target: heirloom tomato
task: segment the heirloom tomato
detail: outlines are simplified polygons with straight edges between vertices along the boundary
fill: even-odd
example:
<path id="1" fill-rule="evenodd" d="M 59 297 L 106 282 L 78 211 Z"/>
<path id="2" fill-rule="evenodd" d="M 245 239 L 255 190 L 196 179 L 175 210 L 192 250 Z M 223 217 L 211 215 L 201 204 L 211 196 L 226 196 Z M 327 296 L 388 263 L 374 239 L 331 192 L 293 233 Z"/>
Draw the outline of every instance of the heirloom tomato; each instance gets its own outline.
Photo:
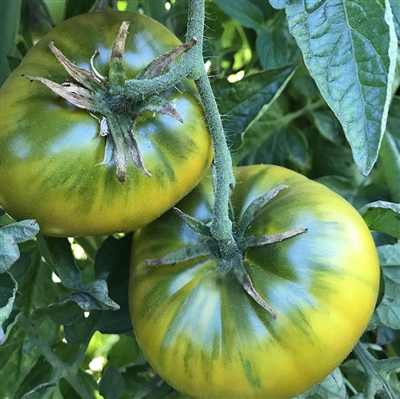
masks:
<path id="1" fill-rule="evenodd" d="M 100 134 L 101 115 L 94 115 L 69 103 L 40 82 L 32 82 L 22 75 L 42 77 L 61 84 L 68 81 L 68 74 L 48 47 L 51 41 L 69 59 L 78 66 L 89 71 L 91 57 L 99 50 L 93 58 L 93 66 L 103 77 L 108 75 L 110 55 L 122 21 L 130 21 L 123 57 L 126 80 L 133 79 L 156 57 L 178 46 L 180 42 L 169 30 L 157 22 L 143 15 L 127 12 L 107 11 L 76 16 L 63 22 L 52 30 L 33 47 L 3 86 L 0 93 L 0 205 L 16 220 L 32 218 L 38 221 L 42 234 L 56 236 L 98 235 L 134 230 L 154 220 L 189 192 L 204 176 L 212 159 L 212 144 L 194 82 L 185 81 L 164 93 L 158 93 L 178 111 L 183 123 L 168 115 L 150 111 L 141 112 L 133 125 L 133 135 L 141 152 L 145 166 L 153 177 L 145 176 L 129 159 L 125 184 L 121 184 L 116 175 L 115 161 L 105 162 L 106 138 Z"/>
<path id="2" fill-rule="evenodd" d="M 379 281 L 379 266 L 374 243 L 368 228 L 356 210 L 341 197 L 324 186 L 285 168 L 267 165 L 253 165 L 234 169 L 237 183 L 232 196 L 233 213 L 237 222 L 251 202 L 278 185 L 289 185 L 264 205 L 244 233 L 245 237 L 274 234 L 295 229 L 308 229 L 303 233 L 276 243 L 250 248 L 243 253 L 245 267 L 256 290 L 276 313 L 276 319 L 248 295 L 231 271 L 222 275 L 215 256 L 205 256 L 171 265 L 148 267 L 146 260 L 157 258 L 183 248 L 192 248 L 208 238 L 191 230 L 179 216 L 171 210 L 149 225 L 135 232 L 133 240 L 130 282 L 130 312 L 137 340 L 149 362 L 160 376 L 182 393 L 197 398 L 283 399 L 298 395 L 323 379 L 339 365 L 350 352 L 369 322 L 377 297 Z M 176 206 L 181 210 L 206 224 L 212 220 L 213 195 L 211 180 L 208 176 Z"/>

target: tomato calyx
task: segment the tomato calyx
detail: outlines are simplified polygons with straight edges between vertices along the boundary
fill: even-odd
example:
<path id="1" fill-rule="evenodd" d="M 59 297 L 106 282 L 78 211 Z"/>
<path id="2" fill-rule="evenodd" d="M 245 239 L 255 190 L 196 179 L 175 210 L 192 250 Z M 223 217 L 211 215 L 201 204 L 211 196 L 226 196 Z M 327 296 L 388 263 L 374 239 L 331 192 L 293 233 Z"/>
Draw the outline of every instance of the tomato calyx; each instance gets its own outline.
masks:
<path id="1" fill-rule="evenodd" d="M 229 242 L 220 242 L 212 236 L 212 232 L 209 225 L 188 215 L 175 207 L 173 209 L 185 222 L 192 230 L 203 236 L 203 240 L 199 244 L 192 246 L 188 246 L 155 259 L 145 261 L 150 266 L 173 265 L 205 256 L 210 256 L 215 258 L 218 262 L 218 272 L 223 275 L 232 271 L 246 292 L 262 307 L 270 313 L 273 318 L 276 318 L 276 313 L 272 308 L 257 292 L 245 267 L 244 262 L 246 252 L 249 248 L 272 244 L 294 237 L 307 231 L 307 229 L 301 228 L 291 230 L 275 234 L 270 234 L 255 236 L 245 236 L 245 233 L 252 222 L 265 205 L 275 197 L 280 191 L 289 187 L 285 185 L 281 185 L 272 189 L 265 194 L 257 198 L 250 203 L 239 219 L 235 222 L 233 215 L 233 211 L 231 206 L 231 217 L 233 224 L 233 229 L 232 234 L 233 240 Z"/>
<path id="2" fill-rule="evenodd" d="M 115 159 L 117 179 L 124 185 L 127 177 L 128 160 L 127 152 L 140 171 L 148 177 L 153 175 L 146 169 L 134 135 L 135 124 L 140 114 L 146 111 L 155 112 L 168 115 L 183 124 L 183 119 L 175 108 L 161 96 L 151 92 L 137 100 L 126 85 L 124 65 L 122 61 L 130 22 L 125 20 L 121 25 L 111 52 L 108 77 L 103 76 L 95 69 L 94 60 L 100 51 L 96 49 L 90 60 L 90 70 L 80 68 L 71 61 L 50 41 L 49 45 L 50 49 L 59 62 L 69 75 L 65 83 L 59 84 L 43 77 L 34 77 L 26 74 L 21 75 L 31 81 L 38 81 L 45 85 L 58 95 L 79 108 L 85 109 L 98 120 L 100 127 L 100 135 L 106 138 L 105 154 L 102 161 L 97 166 L 107 164 Z M 171 62 L 196 44 L 197 40 L 193 38 L 187 42 L 157 57 L 144 68 L 137 76 L 135 80 L 152 79 L 160 75 Z"/>

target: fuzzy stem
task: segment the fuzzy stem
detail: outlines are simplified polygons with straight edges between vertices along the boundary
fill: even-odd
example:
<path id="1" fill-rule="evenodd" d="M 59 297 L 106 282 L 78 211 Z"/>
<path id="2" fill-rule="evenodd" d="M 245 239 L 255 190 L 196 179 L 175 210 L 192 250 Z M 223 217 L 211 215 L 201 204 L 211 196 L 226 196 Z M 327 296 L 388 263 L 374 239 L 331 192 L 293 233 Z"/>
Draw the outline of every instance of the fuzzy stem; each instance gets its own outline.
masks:
<path id="1" fill-rule="evenodd" d="M 378 361 L 370 354 L 363 344 L 359 341 L 356 345 L 353 351 L 362 365 L 368 376 L 370 380 L 370 383 L 366 385 L 366 391 L 365 393 L 367 398 L 371 398 L 374 397 L 377 390 L 376 388 L 380 387 L 379 391 L 383 392 L 384 397 L 388 399 L 394 399 L 397 397 L 396 395 L 388 383 L 378 372 L 375 366 Z"/>
<path id="2" fill-rule="evenodd" d="M 214 212 L 214 216 L 211 228 L 212 237 L 222 246 L 221 250 L 231 256 L 237 251 L 236 246 L 232 236 L 232 223 L 229 217 L 229 208 L 230 192 L 234 185 L 235 181 L 232 171 L 232 161 L 226 140 L 217 104 L 207 75 L 204 66 L 202 52 L 204 29 L 204 19 L 205 11 L 204 0 L 190 0 L 188 11 L 188 25 L 187 38 L 196 37 L 198 41 L 198 46 L 193 57 L 196 65 L 200 65 L 203 67 L 197 71 L 198 75 L 195 81 L 201 98 L 212 139 L 215 153 L 214 160 L 215 171 L 214 172 L 214 191 L 215 197 Z"/>

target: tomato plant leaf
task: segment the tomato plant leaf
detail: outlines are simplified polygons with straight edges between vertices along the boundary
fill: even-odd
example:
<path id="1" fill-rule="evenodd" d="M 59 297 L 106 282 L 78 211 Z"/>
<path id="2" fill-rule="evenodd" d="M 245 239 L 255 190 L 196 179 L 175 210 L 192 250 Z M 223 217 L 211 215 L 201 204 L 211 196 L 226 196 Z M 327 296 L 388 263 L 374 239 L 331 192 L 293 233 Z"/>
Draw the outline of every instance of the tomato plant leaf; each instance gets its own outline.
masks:
<path id="1" fill-rule="evenodd" d="M 104 310 L 111 309 L 115 310 L 119 309 L 119 305 L 109 298 L 107 284 L 105 280 L 99 279 L 93 281 L 86 285 L 83 285 L 82 276 L 77 266 L 71 250 L 71 246 L 67 239 L 63 239 L 50 237 L 45 238 L 40 236 L 38 239 L 42 253 L 46 260 L 58 276 L 65 287 L 76 291 L 69 295 L 69 299 L 75 301 L 83 310 L 100 309 Z"/>
<path id="2" fill-rule="evenodd" d="M 50 396 L 53 392 L 56 385 L 57 384 L 51 383 L 42 383 L 44 384 L 40 384 L 36 387 L 30 391 L 23 395 L 24 396 L 20 399 L 46 399 L 50 397 Z"/>
<path id="3" fill-rule="evenodd" d="M 129 365 L 134 363 L 137 359 L 142 353 L 140 348 L 134 335 L 132 334 L 130 335 L 121 335 L 119 341 L 114 344 L 110 350 L 108 354 L 108 361 L 107 365 L 114 366 L 119 369 L 124 368 Z M 129 346 L 129 351 L 125 350 Z"/>
<path id="4" fill-rule="evenodd" d="M 380 262 L 384 274 L 385 284 L 385 294 L 374 315 L 373 323 L 377 322 L 389 327 L 399 330 L 400 328 L 400 244 L 396 244 L 392 245 L 385 245 L 377 248 Z"/>
<path id="5" fill-rule="evenodd" d="M 233 19 L 237 20 L 243 27 L 250 28 L 257 30 L 261 29 L 263 27 L 264 17 L 262 11 L 254 4 L 247 0 L 237 0 L 233 2 L 222 0 L 215 0 L 215 2 L 227 15 Z"/>
<path id="6" fill-rule="evenodd" d="M 19 243 L 27 241 L 35 236 L 39 231 L 39 226 L 35 220 L 24 220 L 19 222 L 10 224 L 2 227 L 1 230 L 4 233 L 13 236 L 16 242 Z"/>
<path id="7" fill-rule="evenodd" d="M 88 341 L 92 336 L 95 331 L 96 327 L 95 327 L 99 316 L 99 312 L 95 311 L 91 311 L 89 317 L 82 314 L 72 323 L 64 326 L 64 336 L 68 344 L 72 346 L 84 343 Z"/>
<path id="8" fill-rule="evenodd" d="M 95 4 L 98 0 L 66 0 L 66 3 L 64 11 L 64 19 L 67 19 L 77 15 L 91 11 L 91 9 Z"/>
<path id="9" fill-rule="evenodd" d="M 76 302 L 83 310 L 117 310 L 121 307 L 109 297 L 108 292 L 107 282 L 104 280 L 96 280 L 86 285 L 79 290 L 75 292 L 70 294 L 69 298 Z"/>
<path id="10" fill-rule="evenodd" d="M 311 113 L 314 120 L 315 126 L 323 137 L 333 143 L 337 143 L 342 130 L 339 122 L 331 110 L 327 109 L 319 109 L 321 110 L 316 110 Z"/>
<path id="11" fill-rule="evenodd" d="M 392 196 L 394 202 L 400 203 L 400 183 L 399 185 L 400 177 L 400 96 L 395 96 L 392 101 L 391 108 L 390 106 L 388 121 L 385 135 L 383 139 L 379 157 L 380 167 L 382 171 L 389 190 Z"/>
<path id="12" fill-rule="evenodd" d="M 359 210 L 370 229 L 376 231 L 384 233 L 391 235 L 396 238 L 400 239 L 400 204 L 396 204 L 383 201 L 379 201 L 367 204 Z"/>
<path id="13" fill-rule="evenodd" d="M 122 238 L 118 239 L 111 236 L 104 241 L 96 256 L 95 263 L 95 273 L 97 278 L 101 277 L 106 278 L 109 289 L 109 297 L 120 306 L 120 310 L 108 310 L 102 311 L 96 325 L 97 330 L 105 334 L 121 334 L 132 330 L 132 326 L 129 313 L 128 296 L 128 292 L 129 272 L 132 234 L 128 234 Z"/>
<path id="14" fill-rule="evenodd" d="M 306 138 L 302 131 L 293 126 L 283 127 L 275 132 L 261 145 L 248 154 L 242 161 L 246 164 L 249 163 L 268 163 L 280 165 L 285 165 L 288 161 L 298 167 L 303 167 L 306 163 L 306 151 L 308 147 L 308 143 Z M 239 148 L 238 155 L 242 154 Z"/>
<path id="15" fill-rule="evenodd" d="M 359 0 L 352 2 L 346 2 L 342 0 L 314 2 L 310 4 L 303 0 L 286 3 L 286 13 L 290 31 L 295 38 L 303 54 L 305 63 L 316 83 L 322 95 L 341 123 L 348 141 L 352 147 L 353 157 L 361 173 L 367 175 L 376 161 L 383 134 L 385 130 L 394 74 L 397 47 L 391 8 L 386 0 L 386 9 L 378 2 L 367 0 Z"/>
<path id="16" fill-rule="evenodd" d="M 400 40 L 400 2 L 399 2 L 396 0 L 389 0 L 390 5 L 391 5 L 393 16 L 394 24 L 397 36 Z"/>
<path id="17" fill-rule="evenodd" d="M 113 366 L 109 366 L 105 371 L 99 383 L 99 391 L 101 395 L 102 395 L 104 399 L 118 399 L 122 394 L 124 390 L 124 380 L 117 368 Z"/>
<path id="18" fill-rule="evenodd" d="M 43 356 L 40 356 L 35 363 L 34 366 L 21 382 L 18 390 L 16 393 L 16 397 L 23 399 L 48 399 L 53 390 L 56 384 L 47 382 L 51 379 L 52 369 L 51 365 L 47 362 Z"/>
<path id="19" fill-rule="evenodd" d="M 15 1 L 0 2 L 0 36 L 2 39 L 2 47 L 0 55 L 0 87 L 11 72 L 11 69 L 9 63 L 8 56 L 15 56 L 17 52 L 16 43 L 16 39 L 19 28 L 19 18 L 21 10 L 21 0 L 13 0 Z"/>
<path id="20" fill-rule="evenodd" d="M 289 57 L 288 50 L 286 45 L 282 45 L 282 41 L 283 37 L 280 31 L 268 29 L 263 29 L 257 37 L 256 44 L 257 53 L 258 53 L 262 67 L 265 69 L 269 69 L 281 67 L 286 65 Z"/>
<path id="21" fill-rule="evenodd" d="M 97 391 L 97 384 L 92 375 L 79 369 L 76 377 L 80 383 L 82 387 L 86 388 L 85 391 L 86 394 L 85 399 L 96 399 L 95 391 Z M 59 384 L 60 390 L 64 398 L 73 399 L 82 399 L 82 395 L 78 394 L 72 385 L 64 379 L 61 379 Z"/>
<path id="22" fill-rule="evenodd" d="M 256 117 L 261 117 L 268 109 L 268 108 L 279 95 L 290 80 L 296 68 L 294 64 L 277 69 L 264 71 L 252 74 L 233 84 L 226 80 L 220 80 L 214 83 L 213 88 L 214 92 L 220 103 L 220 112 L 223 116 L 223 122 L 224 128 L 228 135 L 229 139 L 235 149 L 242 143 L 241 135 Z"/>
<path id="23" fill-rule="evenodd" d="M 0 229 L 0 274 L 5 271 L 18 260 L 20 256 L 20 252 L 17 244 L 23 242 L 27 241 L 35 236 L 39 232 L 39 227 L 34 220 L 25 220 L 20 222 L 14 223 L 4 226 Z"/>
<path id="24" fill-rule="evenodd" d="M 70 244 L 66 238 L 58 238 L 38 236 L 37 237 L 41 252 L 47 263 L 53 270 L 55 274 L 59 277 L 63 285 L 68 288 L 75 289 L 80 289 L 83 285 L 81 274 L 76 264 L 72 253 Z"/>
<path id="25" fill-rule="evenodd" d="M 0 346 L 4 343 L 12 326 L 9 322 L 5 324 L 9 317 L 12 311 L 18 287 L 17 283 L 10 273 L 6 272 L 0 274 Z"/>
<path id="26" fill-rule="evenodd" d="M 232 155 L 233 164 L 237 165 L 240 164 L 245 157 L 251 154 L 255 154 L 260 147 L 266 142 L 268 138 L 285 125 L 285 114 L 286 110 L 279 100 L 273 102 L 266 112 L 249 124 L 245 131 L 241 135 L 241 145 Z M 274 149 L 270 149 L 271 153 Z"/>
<path id="27" fill-rule="evenodd" d="M 17 244 L 15 240 L 11 235 L 5 234 L 0 230 L 0 272 L 3 273 L 8 270 L 11 265 L 17 261 L 20 255 L 19 249 Z"/>
<path id="28" fill-rule="evenodd" d="M 303 394 L 297 396 L 292 399 L 331 399 L 329 398 L 345 399 L 347 398 L 346 385 L 345 385 L 343 376 L 339 368 L 337 368 L 322 381 L 318 384 L 313 387 Z"/>

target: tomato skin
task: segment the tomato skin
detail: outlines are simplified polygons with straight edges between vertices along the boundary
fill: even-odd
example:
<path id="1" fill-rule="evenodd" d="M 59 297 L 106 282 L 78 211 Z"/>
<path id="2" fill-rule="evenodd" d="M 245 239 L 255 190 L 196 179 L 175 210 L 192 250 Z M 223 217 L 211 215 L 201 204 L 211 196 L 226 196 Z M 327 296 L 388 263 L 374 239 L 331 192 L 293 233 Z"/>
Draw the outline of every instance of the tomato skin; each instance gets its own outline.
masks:
<path id="1" fill-rule="evenodd" d="M 206 173 L 213 156 L 211 140 L 194 84 L 188 81 L 183 82 L 178 89 L 169 91 L 164 97 L 177 109 L 183 120 L 183 124 L 168 116 L 145 111 L 139 117 L 133 130 L 146 167 L 152 174 L 152 178 L 143 175 L 130 159 L 125 184 L 119 182 L 115 174 L 115 164 L 97 165 L 103 161 L 105 150 L 105 138 L 100 136 L 99 122 L 86 111 L 79 109 L 56 95 L 41 83 L 22 78 L 21 74 L 44 77 L 59 83 L 64 83 L 68 75 L 47 46 L 51 40 L 69 58 L 79 66 L 89 70 L 89 60 L 97 48 L 101 51 L 94 61 L 95 68 L 103 75 L 107 76 L 111 50 L 121 23 L 126 20 L 131 22 L 125 48 L 124 60 L 127 79 L 132 79 L 157 56 L 179 45 L 179 40 L 166 28 L 150 18 L 135 13 L 107 11 L 76 16 L 60 24 L 36 44 L 1 88 L 0 97 L 0 205 L 16 220 L 32 218 L 38 221 L 42 234 L 56 236 L 100 235 L 134 230 L 152 221 L 172 206 L 191 190 Z"/>
<path id="2" fill-rule="evenodd" d="M 157 268 L 147 266 L 144 260 L 157 258 L 179 249 L 195 245 L 205 239 L 191 230 L 172 210 L 151 224 L 134 233 L 130 285 L 130 312 L 137 340 L 148 360 L 161 377 L 182 393 L 197 398 L 285 399 L 300 394 L 323 379 L 341 363 L 354 346 L 369 322 L 377 297 L 379 282 L 379 266 L 373 239 L 361 216 L 349 203 L 324 186 L 285 168 L 267 165 L 253 165 L 234 169 L 237 183 L 232 199 L 235 216 L 240 215 L 251 201 L 280 184 L 289 184 L 289 188 L 283 190 L 262 209 L 246 232 L 246 236 L 276 233 L 297 228 L 308 228 L 307 232 L 281 242 L 246 250 L 245 266 L 257 291 L 278 314 L 275 320 L 247 294 L 231 272 L 222 276 L 217 270 L 217 261 L 210 256 Z M 179 209 L 205 222 L 211 221 L 213 198 L 211 180 L 209 176 L 177 205 Z"/>

